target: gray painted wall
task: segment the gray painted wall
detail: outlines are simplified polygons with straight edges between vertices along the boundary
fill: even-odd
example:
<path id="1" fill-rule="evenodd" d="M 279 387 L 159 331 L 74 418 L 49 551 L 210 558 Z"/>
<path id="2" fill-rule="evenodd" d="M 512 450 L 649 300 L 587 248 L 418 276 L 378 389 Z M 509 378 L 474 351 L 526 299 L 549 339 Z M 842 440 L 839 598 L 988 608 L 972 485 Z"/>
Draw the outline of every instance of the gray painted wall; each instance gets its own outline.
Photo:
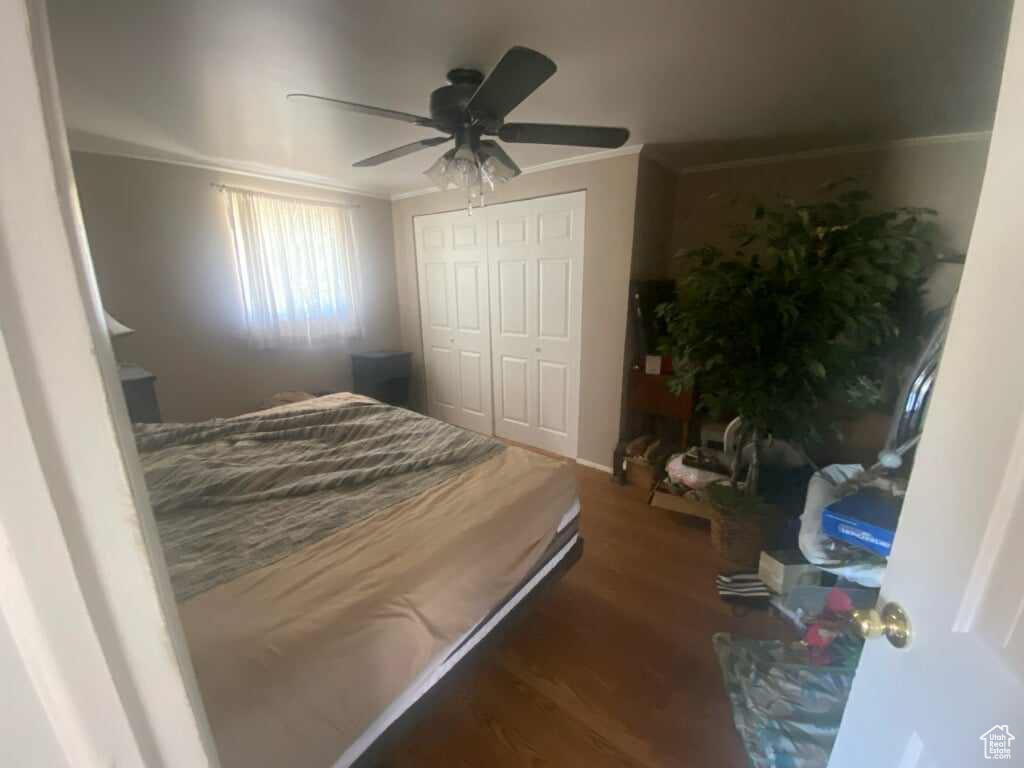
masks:
<path id="1" fill-rule="evenodd" d="M 354 350 L 395 348 L 399 341 L 390 203 L 386 200 L 337 194 L 329 191 L 170 164 L 77 152 L 73 156 L 76 179 L 101 296 L 107 311 L 137 332 L 114 341 L 118 360 L 137 363 L 156 374 L 158 399 L 165 421 L 190 421 L 234 415 L 257 408 L 264 398 L 283 390 L 338 390 L 351 388 L 349 353 Z M 214 181 L 274 192 L 357 203 L 354 215 L 362 275 L 364 339 L 311 347 L 259 349 L 247 340 L 228 222 L 221 193 L 211 185 Z"/>

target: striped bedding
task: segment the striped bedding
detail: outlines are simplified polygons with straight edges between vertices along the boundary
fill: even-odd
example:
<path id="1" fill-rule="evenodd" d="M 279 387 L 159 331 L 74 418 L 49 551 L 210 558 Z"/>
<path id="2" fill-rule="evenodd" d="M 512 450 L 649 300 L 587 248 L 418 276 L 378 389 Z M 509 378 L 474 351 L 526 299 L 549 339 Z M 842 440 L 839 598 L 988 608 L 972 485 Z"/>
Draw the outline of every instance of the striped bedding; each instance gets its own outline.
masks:
<path id="1" fill-rule="evenodd" d="M 333 533 L 373 515 L 383 515 L 395 505 L 457 475 L 506 449 L 501 442 L 421 415 L 354 395 L 342 394 L 236 417 L 188 424 L 136 424 L 136 438 L 176 598 L 181 601 L 274 562 Z"/>

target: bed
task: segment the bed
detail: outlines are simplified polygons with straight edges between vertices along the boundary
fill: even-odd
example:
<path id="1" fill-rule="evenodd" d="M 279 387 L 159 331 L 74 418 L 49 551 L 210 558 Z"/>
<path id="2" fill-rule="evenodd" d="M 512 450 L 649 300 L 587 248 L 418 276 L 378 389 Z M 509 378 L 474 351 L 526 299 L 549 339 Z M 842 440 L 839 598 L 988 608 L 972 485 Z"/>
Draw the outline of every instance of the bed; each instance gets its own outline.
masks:
<path id="1" fill-rule="evenodd" d="M 569 464 L 347 392 L 231 418 L 193 424 L 136 425 L 136 436 L 167 563 L 208 719 L 224 766 L 350 766 L 381 734 L 501 621 L 580 543 L 575 475 Z"/>

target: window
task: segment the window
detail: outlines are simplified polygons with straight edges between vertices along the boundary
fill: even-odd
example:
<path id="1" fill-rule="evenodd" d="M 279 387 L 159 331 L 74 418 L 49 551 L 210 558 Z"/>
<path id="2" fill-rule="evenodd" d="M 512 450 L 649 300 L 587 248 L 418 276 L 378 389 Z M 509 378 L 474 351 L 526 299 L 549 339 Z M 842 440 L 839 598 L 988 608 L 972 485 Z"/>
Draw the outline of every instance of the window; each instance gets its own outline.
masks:
<path id="1" fill-rule="evenodd" d="M 361 336 L 358 300 L 358 260 L 351 210 L 340 205 L 297 199 L 223 186 L 227 199 L 237 270 L 244 306 L 245 317 L 251 338 L 259 345 L 268 347 L 289 344 L 310 345 L 317 341 Z"/>

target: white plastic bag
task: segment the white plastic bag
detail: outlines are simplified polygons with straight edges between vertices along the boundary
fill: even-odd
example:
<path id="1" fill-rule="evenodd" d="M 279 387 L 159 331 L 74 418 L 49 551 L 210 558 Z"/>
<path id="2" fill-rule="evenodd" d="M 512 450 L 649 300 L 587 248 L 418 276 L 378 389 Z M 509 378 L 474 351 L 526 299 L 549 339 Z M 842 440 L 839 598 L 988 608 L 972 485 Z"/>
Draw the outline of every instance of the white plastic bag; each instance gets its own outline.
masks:
<path id="1" fill-rule="evenodd" d="M 804 510 L 801 519 L 799 538 L 799 548 L 807 560 L 830 572 L 866 587 L 879 587 L 885 570 L 885 566 L 864 564 L 835 567 L 825 566 L 831 559 L 824 547 L 828 537 L 822 533 L 822 516 L 825 506 L 839 499 L 838 487 L 843 483 L 853 479 L 863 473 L 864 469 L 860 464 L 830 465 L 815 473 L 809 481 Z"/>

